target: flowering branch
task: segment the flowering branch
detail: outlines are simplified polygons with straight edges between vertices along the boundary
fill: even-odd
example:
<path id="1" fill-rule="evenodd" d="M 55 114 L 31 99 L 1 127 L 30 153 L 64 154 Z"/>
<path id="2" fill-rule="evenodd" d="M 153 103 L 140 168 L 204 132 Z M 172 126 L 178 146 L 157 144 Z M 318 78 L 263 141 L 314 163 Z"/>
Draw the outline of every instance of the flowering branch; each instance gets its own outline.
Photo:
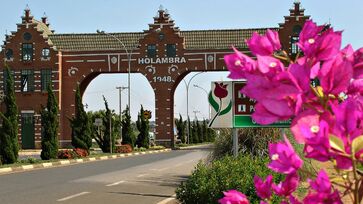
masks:
<path id="1" fill-rule="evenodd" d="M 254 60 L 235 49 L 235 53 L 224 57 L 230 73 L 229 77 L 233 79 L 247 79 L 247 85 L 240 91 L 244 94 L 257 101 L 252 117 L 256 122 L 264 125 L 293 118 L 291 129 L 295 139 L 299 143 L 304 144 L 304 157 L 323 162 L 330 161 L 334 165 L 337 176 L 329 177 L 323 169 L 317 175 L 306 172 L 312 179 L 307 180 L 310 186 L 308 194 L 301 200 L 292 196 L 300 181 L 300 179 L 295 172 L 301 171 L 302 162 L 285 136 L 284 142 L 269 144 L 270 162 L 268 166 L 272 170 L 286 175 L 286 180 L 279 184 L 271 182 L 272 176 L 267 177 L 265 182 L 261 178 L 255 179 L 256 194 L 264 201 L 260 203 L 268 203 L 273 193 L 283 199 L 283 203 L 342 203 L 341 197 L 349 195 L 353 204 L 359 204 L 363 198 L 363 171 L 358 169 L 358 165 L 363 165 L 363 58 L 363 48 L 354 51 L 350 44 L 341 50 L 341 33 L 325 26 L 318 26 L 313 22 L 309 20 L 305 24 L 300 34 L 297 44 L 300 48 L 293 61 L 286 51 L 282 50 L 277 31 L 267 30 L 266 35 L 253 34 L 251 39 L 246 41 L 251 52 L 258 60 Z M 243 203 L 247 203 L 246 196 L 242 195 Z M 227 200 L 227 196 L 221 202 Z"/>

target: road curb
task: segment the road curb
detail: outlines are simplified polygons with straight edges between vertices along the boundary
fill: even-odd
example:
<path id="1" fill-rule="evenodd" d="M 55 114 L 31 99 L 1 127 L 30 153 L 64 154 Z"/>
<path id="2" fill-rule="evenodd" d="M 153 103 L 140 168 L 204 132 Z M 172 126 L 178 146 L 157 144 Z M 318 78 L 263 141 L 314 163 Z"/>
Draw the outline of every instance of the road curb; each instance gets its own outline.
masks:
<path id="1" fill-rule="evenodd" d="M 8 167 L 0 168 L 0 175 L 3 174 L 16 172 L 20 172 L 32 170 L 49 168 L 54 167 L 58 167 L 71 165 L 85 163 L 85 162 L 102 161 L 119 158 L 123 158 L 133 156 L 140 156 L 144 155 L 151 154 L 166 152 L 170 152 L 172 150 L 170 149 L 164 149 L 162 150 L 154 150 L 142 152 L 125 153 L 113 155 L 105 156 L 90 157 L 86 158 L 78 159 L 62 160 L 54 162 L 47 162 L 36 164 L 30 164 L 13 167 Z"/>

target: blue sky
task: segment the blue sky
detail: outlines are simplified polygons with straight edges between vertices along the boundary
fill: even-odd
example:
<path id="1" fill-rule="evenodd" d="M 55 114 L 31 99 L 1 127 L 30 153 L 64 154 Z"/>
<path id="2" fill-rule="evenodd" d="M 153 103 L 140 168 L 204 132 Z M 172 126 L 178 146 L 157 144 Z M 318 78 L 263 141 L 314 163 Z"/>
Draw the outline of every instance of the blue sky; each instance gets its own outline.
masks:
<path id="1" fill-rule="evenodd" d="M 181 1 L 171 0 L 102 0 L 64 0 L 60 1 L 44 0 L 24 0 L 8 1 L 2 0 L 3 9 L 0 13 L 0 31 L 3 40 L 5 32 L 15 31 L 17 23 L 21 21 L 20 17 L 27 4 L 29 5 L 32 15 L 39 20 L 46 13 L 52 28 L 58 33 L 94 33 L 98 28 L 109 32 L 140 32 L 148 28 L 148 24 L 152 22 L 160 5 L 167 9 L 181 30 L 216 29 L 244 28 L 276 27 L 284 21 L 283 16 L 288 15 L 294 0 L 262 0 L 258 1 L 236 0 L 226 0 L 222 1 L 212 0 L 185 0 Z M 343 46 L 350 42 L 355 49 L 363 47 L 363 1 L 355 0 L 334 1 L 324 0 L 302 0 L 301 2 L 306 14 L 311 16 L 313 20 L 321 24 L 330 22 L 335 29 L 344 30 L 343 37 Z M 118 111 L 118 92 L 114 87 L 119 86 L 127 86 L 127 75 L 121 74 L 114 74 L 110 75 L 102 75 L 93 80 L 86 91 L 83 101 L 88 104 L 88 110 L 104 109 L 102 94 L 108 99 L 110 107 Z M 192 86 L 195 83 L 209 91 L 211 81 L 220 80 L 226 80 L 227 73 L 220 73 L 202 74 L 194 78 L 189 89 L 190 99 L 190 115 L 194 117 L 193 110 L 201 112 L 196 114 L 198 118 L 208 118 L 208 105 L 204 91 Z M 131 84 L 131 100 L 132 116 L 134 120 L 141 103 L 146 108 L 154 112 L 154 95 L 150 86 L 144 77 L 133 73 Z M 186 98 L 185 87 L 182 82 L 176 90 L 175 99 L 175 113 L 186 116 Z M 123 109 L 127 100 L 127 90 L 122 93 Z M 188 82 L 193 73 L 184 78 Z"/>

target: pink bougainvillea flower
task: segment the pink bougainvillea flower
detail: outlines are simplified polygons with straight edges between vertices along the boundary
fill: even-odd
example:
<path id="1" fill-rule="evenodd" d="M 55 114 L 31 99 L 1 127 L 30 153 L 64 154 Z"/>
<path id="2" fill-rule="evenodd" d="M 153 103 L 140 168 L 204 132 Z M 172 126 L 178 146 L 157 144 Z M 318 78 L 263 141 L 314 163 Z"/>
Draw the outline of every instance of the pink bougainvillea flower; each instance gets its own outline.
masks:
<path id="1" fill-rule="evenodd" d="M 318 36 L 319 33 L 323 30 L 324 26 L 318 26 L 311 20 L 307 20 L 309 21 L 306 21 L 301 32 L 300 31 L 299 40 L 299 44 L 300 48 L 303 48 L 307 46 L 305 44 L 309 45 L 313 42 L 311 42 L 312 38 L 315 42 L 315 40 Z M 309 41 L 310 39 L 310 43 Z"/>
<path id="2" fill-rule="evenodd" d="M 255 111 L 252 116 L 255 121 L 260 124 L 268 124 L 282 120 L 286 120 L 291 118 L 295 114 L 297 107 L 301 105 L 300 99 L 298 95 L 300 92 L 291 81 L 287 72 L 285 71 L 277 74 L 273 74 L 271 77 L 259 74 L 247 74 L 246 78 L 248 82 L 247 85 L 240 91 L 251 98 L 255 99 L 257 103 L 255 107 Z"/>
<path id="3" fill-rule="evenodd" d="M 273 176 L 272 175 L 268 175 L 266 178 L 266 179 L 264 182 L 260 177 L 256 176 L 254 178 L 254 183 L 256 190 L 257 195 L 262 199 L 265 199 L 270 198 L 271 194 L 271 188 Z"/>
<path id="4" fill-rule="evenodd" d="M 318 192 L 326 193 L 330 193 L 331 191 L 331 183 L 329 178 L 327 174 L 324 170 L 320 170 L 315 181 L 314 180 L 308 179 L 308 181 L 310 185 L 311 188 Z"/>
<path id="5" fill-rule="evenodd" d="M 295 173 L 291 174 L 288 174 L 285 179 L 285 180 L 276 185 L 277 184 L 272 184 L 272 188 L 276 194 L 276 195 L 284 197 L 288 197 L 296 190 L 299 183 L 299 176 Z"/>
<path id="6" fill-rule="evenodd" d="M 354 71 L 353 78 L 358 79 L 360 78 L 361 80 L 363 77 L 363 48 L 360 48 L 354 52 L 354 60 L 353 65 Z"/>
<path id="7" fill-rule="evenodd" d="M 215 84 L 214 95 L 218 97 L 220 99 L 224 98 L 228 95 L 228 91 L 227 88 L 228 84 L 219 83 L 215 82 Z"/>
<path id="8" fill-rule="evenodd" d="M 345 149 L 344 149 L 346 153 L 350 154 L 351 152 L 350 144 L 355 138 L 363 134 L 363 124 L 362 105 L 359 99 L 351 97 L 339 104 L 335 104 L 331 105 L 334 114 L 336 119 L 336 122 L 332 129 L 332 134 L 338 137 L 344 144 Z"/>
<path id="9" fill-rule="evenodd" d="M 279 37 L 278 32 L 273 30 L 267 29 L 266 36 L 269 40 L 273 48 L 274 51 L 279 50 L 281 49 L 281 45 Z"/>
<path id="10" fill-rule="evenodd" d="M 337 190 L 332 192 L 332 187 L 331 183 L 327 174 L 324 170 L 321 170 L 318 175 L 315 181 L 314 180 L 308 179 L 311 189 L 308 195 L 304 198 L 303 202 L 309 204 L 318 203 L 329 204 L 331 203 L 338 204 L 342 203 L 341 199 Z"/>
<path id="11" fill-rule="evenodd" d="M 290 203 L 293 204 L 302 204 L 302 202 L 300 201 L 295 197 L 291 195 L 290 194 L 289 199 Z"/>
<path id="12" fill-rule="evenodd" d="M 363 95 L 363 79 L 362 77 L 362 79 L 356 79 L 351 81 L 348 88 L 347 95 L 352 96 L 350 97 L 359 96 Z M 362 76 L 363 77 L 363 74 Z"/>
<path id="13" fill-rule="evenodd" d="M 351 79 L 353 75 L 353 69 L 351 61 L 344 57 L 343 53 L 340 53 L 335 56 L 335 58 L 324 62 L 322 66 L 318 75 L 319 80 L 325 94 L 329 94 L 338 95 L 342 92 L 347 92 L 348 87 Z"/>
<path id="14" fill-rule="evenodd" d="M 283 71 L 284 67 L 284 66 L 281 61 L 275 58 L 274 57 L 257 55 L 257 62 L 258 66 L 257 67 L 260 72 L 264 74 L 270 72 L 270 71 L 274 71 L 274 73 Z"/>
<path id="15" fill-rule="evenodd" d="M 308 158 L 312 158 L 319 161 L 323 162 L 328 161 L 331 157 L 329 138 L 329 126 L 327 122 L 323 120 L 319 122 L 319 126 L 313 126 L 312 125 L 311 130 L 313 137 L 306 140 L 304 148 L 304 152 L 306 153 L 305 157 Z"/>
<path id="16" fill-rule="evenodd" d="M 289 141 L 286 137 L 286 135 L 284 135 L 284 143 L 281 142 L 277 143 L 270 143 L 269 146 L 269 154 L 271 161 L 268 166 L 271 169 L 276 172 L 286 174 L 290 174 L 296 172 L 302 166 L 303 162 L 298 155 L 297 155 Z"/>
<path id="17" fill-rule="evenodd" d="M 309 109 L 302 112 L 297 116 L 293 119 L 291 126 L 291 130 L 297 142 L 302 144 L 306 142 L 306 140 L 314 138 L 314 134 L 318 132 L 319 130 L 320 117 L 318 113 L 313 110 Z"/>
<path id="18" fill-rule="evenodd" d="M 252 59 L 246 55 L 242 53 L 235 48 L 233 46 L 233 49 L 235 53 L 233 54 L 226 55 L 224 56 L 224 60 L 230 73 L 228 77 L 232 79 L 244 79 L 245 77 L 245 72 L 252 72 L 256 70 L 256 62 Z"/>
<path id="19" fill-rule="evenodd" d="M 329 194 L 316 192 L 317 193 L 310 193 L 303 199 L 303 203 L 306 204 L 343 204 L 343 203 L 340 197 L 338 190 L 333 191 L 335 192 Z"/>
<path id="20" fill-rule="evenodd" d="M 238 191 L 234 190 L 230 190 L 226 192 L 222 192 L 224 193 L 224 197 L 218 201 L 221 204 L 249 204 L 249 202 L 246 196 L 242 193 Z"/>
<path id="21" fill-rule="evenodd" d="M 339 52 L 341 44 L 341 32 L 334 32 L 331 28 L 323 32 L 324 26 L 317 26 L 313 21 L 306 21 L 300 35 L 298 45 L 304 53 L 306 57 L 314 61 L 315 62 L 323 60 L 327 60 L 332 58 Z"/>
<path id="22" fill-rule="evenodd" d="M 260 35 L 256 32 L 254 32 L 251 38 L 252 39 L 247 40 L 247 44 L 252 53 L 256 56 L 256 55 L 260 55 L 265 56 L 272 55 L 275 50 L 277 50 L 281 49 L 281 45 L 279 39 L 278 33 L 276 31 L 268 30 L 265 37 Z"/>
<path id="23" fill-rule="evenodd" d="M 311 51 L 311 57 L 315 58 L 317 61 L 328 60 L 334 58 L 336 54 L 340 52 L 342 37 L 342 31 L 334 32 L 333 29 L 327 29 L 329 30 L 323 32 L 319 38 L 317 40 L 316 44 Z"/>

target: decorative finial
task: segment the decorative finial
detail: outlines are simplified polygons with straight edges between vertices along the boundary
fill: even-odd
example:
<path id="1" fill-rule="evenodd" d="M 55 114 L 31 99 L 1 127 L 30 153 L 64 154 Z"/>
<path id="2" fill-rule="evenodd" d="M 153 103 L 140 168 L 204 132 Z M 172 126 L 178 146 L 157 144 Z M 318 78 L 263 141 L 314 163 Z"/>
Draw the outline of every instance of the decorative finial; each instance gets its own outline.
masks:
<path id="1" fill-rule="evenodd" d="M 168 9 L 165 9 L 165 14 L 169 14 L 169 13 Z"/>
<path id="2" fill-rule="evenodd" d="M 159 11 L 164 11 L 164 9 L 162 5 L 159 6 Z"/>
<path id="3" fill-rule="evenodd" d="M 294 0 L 294 3 L 300 4 L 301 3 L 300 0 Z"/>
<path id="4" fill-rule="evenodd" d="M 43 13 L 43 18 L 47 18 L 46 12 Z"/>
<path id="5" fill-rule="evenodd" d="M 28 4 L 26 4 L 26 6 L 25 11 L 29 11 L 30 9 Z"/>

